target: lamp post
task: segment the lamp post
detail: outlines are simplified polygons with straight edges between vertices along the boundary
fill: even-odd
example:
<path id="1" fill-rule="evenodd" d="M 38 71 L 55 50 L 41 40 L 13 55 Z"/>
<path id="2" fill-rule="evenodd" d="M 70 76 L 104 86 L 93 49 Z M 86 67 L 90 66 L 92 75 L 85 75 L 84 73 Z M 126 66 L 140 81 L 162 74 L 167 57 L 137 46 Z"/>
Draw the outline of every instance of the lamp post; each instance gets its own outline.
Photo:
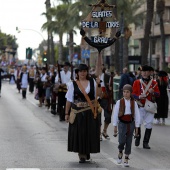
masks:
<path id="1" fill-rule="evenodd" d="M 20 29 L 17 27 L 16 26 L 16 31 L 19 33 L 21 33 L 21 30 L 27 31 L 31 31 L 35 32 L 40 35 L 43 40 L 43 43 L 45 43 L 44 47 L 43 45 L 43 50 L 45 46 L 46 48 L 47 44 L 47 43 L 45 39 L 42 34 L 38 31 L 33 29 L 26 29 L 24 28 Z M 49 54 L 47 52 L 47 58 Z"/>
<path id="2" fill-rule="evenodd" d="M 32 31 L 37 33 L 42 37 L 43 41 L 46 41 L 41 33 L 36 30 L 32 29 L 22 29 L 24 28 L 20 29 L 17 27 L 16 26 L 16 30 L 19 34 L 21 31 L 21 30 Z"/>

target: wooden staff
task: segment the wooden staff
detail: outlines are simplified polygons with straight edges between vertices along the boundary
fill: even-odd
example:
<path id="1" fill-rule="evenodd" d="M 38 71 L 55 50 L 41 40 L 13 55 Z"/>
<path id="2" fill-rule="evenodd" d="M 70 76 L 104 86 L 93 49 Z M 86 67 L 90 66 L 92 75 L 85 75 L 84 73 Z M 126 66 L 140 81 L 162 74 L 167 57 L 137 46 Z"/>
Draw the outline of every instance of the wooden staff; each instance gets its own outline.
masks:
<path id="1" fill-rule="evenodd" d="M 99 78 L 99 74 L 100 76 L 102 72 L 101 67 L 103 62 L 102 61 L 102 55 L 100 52 L 98 55 L 96 67 L 95 73 L 97 78 Z M 97 99 L 98 89 L 98 85 L 96 82 L 96 87 L 95 102 L 95 107 L 94 118 L 98 117 L 97 116 L 97 109 L 98 103 Z"/>

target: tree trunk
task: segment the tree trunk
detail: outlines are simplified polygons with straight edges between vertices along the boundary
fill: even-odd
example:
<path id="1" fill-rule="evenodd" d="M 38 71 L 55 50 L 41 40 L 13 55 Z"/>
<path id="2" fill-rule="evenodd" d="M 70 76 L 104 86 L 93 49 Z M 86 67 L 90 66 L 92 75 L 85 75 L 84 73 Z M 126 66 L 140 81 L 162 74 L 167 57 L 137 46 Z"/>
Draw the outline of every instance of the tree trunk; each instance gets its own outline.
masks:
<path id="1" fill-rule="evenodd" d="M 119 69 L 119 64 L 116 63 L 119 63 L 119 56 L 118 58 L 119 52 L 119 41 L 117 41 L 111 46 L 111 50 L 110 63 L 110 67 L 111 65 L 110 71 L 116 70 L 117 72 Z M 113 13 L 117 20 L 117 8 L 114 8 L 113 11 Z M 113 0 L 112 3 L 112 4 L 117 6 L 117 0 Z"/>
<path id="2" fill-rule="evenodd" d="M 48 45 L 47 50 L 47 64 L 50 64 L 51 62 L 51 52 L 50 47 L 51 47 L 50 43 L 51 39 L 50 34 L 48 31 L 48 36 L 47 47 Z"/>
<path id="3" fill-rule="evenodd" d="M 128 47 L 129 37 L 128 39 L 124 38 L 123 41 L 124 41 L 123 46 L 123 68 L 126 67 L 128 67 Z"/>
<path id="4" fill-rule="evenodd" d="M 73 35 L 73 31 L 72 29 L 69 33 L 69 50 L 70 62 L 74 61 L 73 60 L 73 57 L 74 53 L 73 55 L 74 51 L 74 44 Z"/>
<path id="5" fill-rule="evenodd" d="M 53 36 L 51 32 L 51 64 L 55 64 L 55 63 L 54 56 L 55 58 L 54 45 Z"/>
<path id="6" fill-rule="evenodd" d="M 59 54 L 58 63 L 61 64 L 62 64 L 63 58 L 63 39 L 62 41 L 63 37 L 63 34 L 59 34 Z"/>
<path id="7" fill-rule="evenodd" d="M 166 64 L 165 57 L 166 59 L 165 52 L 165 35 L 164 26 L 163 19 L 163 15 L 160 15 L 160 25 L 161 39 L 162 51 L 161 49 L 162 55 L 162 61 L 161 65 L 162 63 L 162 68 L 160 69 L 165 69 L 166 68 Z"/>
<path id="8" fill-rule="evenodd" d="M 142 59 L 142 64 L 148 64 L 148 60 L 146 59 L 148 59 L 149 43 L 149 37 L 151 33 L 151 24 L 153 19 L 154 5 L 154 0 L 147 0 L 147 9 L 146 20 L 144 32 L 144 37 L 142 41 L 142 47 L 141 51 Z"/>

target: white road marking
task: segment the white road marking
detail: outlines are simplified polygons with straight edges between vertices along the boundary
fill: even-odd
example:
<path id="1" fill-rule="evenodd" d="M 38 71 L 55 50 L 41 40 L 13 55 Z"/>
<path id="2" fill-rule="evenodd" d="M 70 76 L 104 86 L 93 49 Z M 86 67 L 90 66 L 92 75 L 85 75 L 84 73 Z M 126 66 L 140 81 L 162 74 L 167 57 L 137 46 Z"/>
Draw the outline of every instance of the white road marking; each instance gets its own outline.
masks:
<path id="1" fill-rule="evenodd" d="M 5 170 L 39 170 L 41 169 L 35 168 L 8 168 Z"/>

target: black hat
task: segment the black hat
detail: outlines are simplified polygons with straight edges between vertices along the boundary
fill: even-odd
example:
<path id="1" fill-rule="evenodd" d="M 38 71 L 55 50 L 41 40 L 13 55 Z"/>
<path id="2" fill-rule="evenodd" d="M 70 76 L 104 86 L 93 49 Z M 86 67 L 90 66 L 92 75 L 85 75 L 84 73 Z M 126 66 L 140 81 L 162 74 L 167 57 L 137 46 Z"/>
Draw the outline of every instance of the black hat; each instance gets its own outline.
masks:
<path id="1" fill-rule="evenodd" d="M 164 71 L 159 71 L 158 74 L 159 77 L 165 77 L 169 75 Z"/>
<path id="2" fill-rule="evenodd" d="M 80 64 L 78 67 L 78 69 L 79 71 L 86 70 L 88 71 L 88 66 L 85 64 Z"/>
<path id="3" fill-rule="evenodd" d="M 138 70 L 141 71 L 142 69 L 141 65 L 139 68 L 138 66 Z"/>
<path id="4" fill-rule="evenodd" d="M 68 62 L 66 62 L 65 61 L 64 66 L 70 66 L 70 63 Z"/>
<path id="5" fill-rule="evenodd" d="M 150 66 L 149 65 L 150 69 L 149 71 L 154 71 L 154 68 Z"/>
<path id="6" fill-rule="evenodd" d="M 76 75 L 78 73 L 79 69 L 77 67 L 75 70 Z"/>
<path id="7" fill-rule="evenodd" d="M 42 67 L 42 70 L 46 70 L 46 67 Z"/>
<path id="8" fill-rule="evenodd" d="M 142 71 L 151 71 L 151 70 L 150 66 L 146 65 L 142 66 L 141 72 Z"/>

